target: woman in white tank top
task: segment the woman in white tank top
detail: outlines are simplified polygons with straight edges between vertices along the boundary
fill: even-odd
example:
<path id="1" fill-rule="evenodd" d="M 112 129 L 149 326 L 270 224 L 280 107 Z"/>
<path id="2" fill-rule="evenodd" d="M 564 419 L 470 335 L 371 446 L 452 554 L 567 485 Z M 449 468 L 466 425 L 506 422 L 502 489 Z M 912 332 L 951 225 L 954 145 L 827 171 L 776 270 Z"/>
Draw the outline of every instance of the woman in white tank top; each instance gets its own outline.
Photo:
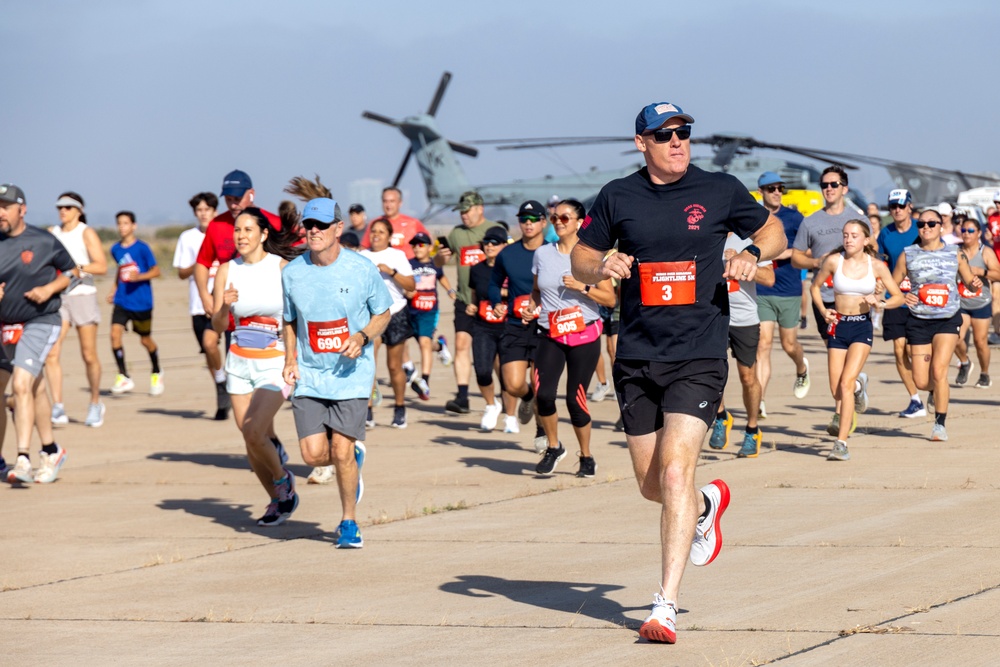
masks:
<path id="1" fill-rule="evenodd" d="M 51 390 L 53 403 L 51 421 L 56 427 L 70 423 L 63 404 L 63 380 L 60 360 L 62 343 L 70 327 L 76 326 L 90 390 L 90 402 L 85 425 L 98 428 L 103 424 L 105 407 L 100 401 L 100 388 L 101 368 L 97 352 L 97 335 L 100 313 L 94 276 L 107 274 L 107 262 L 98 234 L 86 224 L 83 198 L 77 193 L 69 191 L 61 194 L 56 203 L 61 225 L 52 227 L 48 230 L 61 241 L 77 265 L 79 278 L 61 297 L 62 328 L 58 339 L 51 349 L 45 363 L 45 374 Z"/>
<path id="2" fill-rule="evenodd" d="M 234 240 L 239 257 L 220 266 L 215 278 L 213 328 L 221 334 L 227 328 L 232 317 L 235 327 L 225 365 L 234 418 L 243 435 L 250 465 L 271 500 L 257 526 L 272 526 L 282 524 L 298 506 L 294 475 L 285 467 L 278 448 L 272 440 L 274 417 L 284 401 L 282 372 L 284 365 L 284 348 L 282 339 L 283 307 L 281 271 L 295 253 L 291 248 L 291 226 L 283 219 L 283 232 L 275 232 L 259 208 L 249 208 L 239 215 L 234 223 Z"/>
<path id="3" fill-rule="evenodd" d="M 862 370 L 872 347 L 873 331 L 871 312 L 873 308 L 895 308 L 903 304 L 904 297 L 885 264 L 877 258 L 875 249 L 869 244 L 870 232 L 868 225 L 863 220 L 850 220 L 843 227 L 843 245 L 824 258 L 811 286 L 813 302 L 828 324 L 828 366 L 831 392 L 835 400 L 836 411 L 826 431 L 837 438 L 827 460 L 849 461 L 846 439 L 856 426 L 856 413 L 867 410 L 867 376 Z M 835 297 L 835 309 L 824 308 L 819 286 L 831 279 Z M 882 301 L 876 294 L 879 279 L 891 298 Z"/>

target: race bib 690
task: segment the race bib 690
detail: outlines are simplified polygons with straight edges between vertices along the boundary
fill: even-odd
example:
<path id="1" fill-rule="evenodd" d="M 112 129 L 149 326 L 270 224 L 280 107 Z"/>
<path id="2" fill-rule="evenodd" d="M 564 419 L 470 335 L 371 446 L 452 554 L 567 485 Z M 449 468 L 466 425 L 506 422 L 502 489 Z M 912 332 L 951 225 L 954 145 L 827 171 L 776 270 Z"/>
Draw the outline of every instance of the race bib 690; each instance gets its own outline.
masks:
<path id="1" fill-rule="evenodd" d="M 350 335 L 348 325 L 347 318 L 342 318 L 337 320 L 324 322 L 307 322 L 310 347 L 314 353 L 340 353 L 345 345 Z"/>

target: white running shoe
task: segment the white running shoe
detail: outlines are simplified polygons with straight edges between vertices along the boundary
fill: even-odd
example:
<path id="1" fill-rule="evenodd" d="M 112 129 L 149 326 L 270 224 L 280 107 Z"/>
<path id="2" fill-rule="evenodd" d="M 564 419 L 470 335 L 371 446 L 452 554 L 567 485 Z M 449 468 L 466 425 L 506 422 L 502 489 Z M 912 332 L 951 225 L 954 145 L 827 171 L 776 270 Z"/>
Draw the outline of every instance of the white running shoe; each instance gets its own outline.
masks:
<path id="1" fill-rule="evenodd" d="M 307 484 L 328 484 L 336 479 L 335 468 L 332 464 L 328 466 L 322 466 L 314 467 L 312 471 L 307 478 Z"/>
<path id="2" fill-rule="evenodd" d="M 7 482 L 13 484 L 20 482 L 25 483 L 32 483 L 34 479 L 30 461 L 28 457 L 24 455 L 18 455 L 16 462 L 14 467 L 8 469 L 7 474 Z"/>
<path id="3" fill-rule="evenodd" d="M 595 402 L 600 402 L 604 400 L 610 392 L 611 387 L 610 383 L 604 382 L 606 383 L 598 383 L 591 394 L 590 401 Z"/>
<path id="4" fill-rule="evenodd" d="M 120 394 L 132 391 L 135 386 L 133 381 L 130 377 L 117 373 L 115 381 L 110 391 L 114 394 Z"/>
<path id="5" fill-rule="evenodd" d="M 730 490 L 723 480 L 715 480 L 699 490 L 706 496 L 707 512 L 704 517 L 699 517 L 690 552 L 690 560 L 694 566 L 703 566 L 709 564 L 716 558 L 722 547 L 722 539 L 720 521 L 730 502 Z"/>
<path id="6" fill-rule="evenodd" d="M 150 377 L 150 395 L 155 396 L 163 395 L 165 389 L 163 381 L 163 373 L 152 373 Z"/>
<path id="7" fill-rule="evenodd" d="M 496 427 L 499 416 L 502 410 L 502 406 L 500 401 L 496 399 L 493 403 L 485 407 L 480 425 L 480 430 L 484 432 L 492 432 Z"/>
<path id="8" fill-rule="evenodd" d="M 765 402 L 761 399 L 759 406 L 759 410 L 758 417 L 761 419 L 766 419 L 767 417 Z"/>
<path id="9" fill-rule="evenodd" d="M 855 391 L 855 406 L 856 412 L 861 413 L 866 412 L 868 408 L 869 398 L 867 390 L 868 382 L 868 377 L 866 373 L 861 372 L 858 377 L 857 381 L 859 386 Z"/>
<path id="10" fill-rule="evenodd" d="M 106 411 L 105 405 L 101 402 L 94 404 L 90 404 L 85 422 L 85 425 L 90 427 L 97 428 L 103 425 Z"/>
<path id="11" fill-rule="evenodd" d="M 52 426 L 63 426 L 68 424 L 69 420 L 62 403 L 54 403 L 52 409 L 51 420 Z"/>
<path id="12" fill-rule="evenodd" d="M 659 594 L 655 594 L 653 606 L 651 613 L 645 620 L 639 630 L 639 635 L 648 641 L 673 644 L 676 642 L 676 610 L 674 602 L 666 600 Z"/>
<path id="13" fill-rule="evenodd" d="M 453 356 L 448 348 L 446 338 L 443 336 L 439 336 L 438 341 L 440 348 L 438 352 L 438 358 L 441 364 L 445 366 L 450 366 L 453 361 Z"/>
<path id="14" fill-rule="evenodd" d="M 520 432 L 519 423 L 516 417 L 512 415 L 505 415 L 504 420 L 504 433 L 511 433 L 516 434 Z"/>
<path id="15" fill-rule="evenodd" d="M 803 361 L 806 369 L 802 375 L 797 375 L 796 378 L 793 389 L 794 396 L 798 399 L 802 399 L 806 397 L 809 391 L 811 382 L 810 383 L 809 362 L 807 358 L 803 357 Z"/>
<path id="16" fill-rule="evenodd" d="M 34 483 L 50 483 L 55 481 L 58 477 L 59 472 L 66 459 L 66 450 L 57 444 L 58 451 L 54 454 L 48 454 L 43 451 L 40 454 L 41 463 L 34 476 Z"/>

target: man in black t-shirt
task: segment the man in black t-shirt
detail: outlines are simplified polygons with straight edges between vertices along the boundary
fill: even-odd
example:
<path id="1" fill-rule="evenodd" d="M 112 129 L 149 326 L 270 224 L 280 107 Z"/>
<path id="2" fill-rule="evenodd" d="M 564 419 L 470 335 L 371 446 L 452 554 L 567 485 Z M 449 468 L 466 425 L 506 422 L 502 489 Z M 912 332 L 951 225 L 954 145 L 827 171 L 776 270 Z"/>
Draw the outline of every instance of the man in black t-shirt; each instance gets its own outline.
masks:
<path id="1" fill-rule="evenodd" d="M 760 260 L 772 259 L 787 247 L 782 222 L 761 207 L 735 177 L 721 173 L 710 173 L 690 165 L 690 135 L 693 118 L 671 103 L 659 103 L 646 106 L 636 118 L 635 145 L 645 158 L 646 168 L 605 185 L 581 227 L 571 258 L 574 277 L 589 285 L 611 277 L 621 280 L 621 319 L 614 380 L 633 464 L 642 496 L 661 504 L 662 578 L 652 612 L 640 628 L 640 635 L 651 641 L 674 643 L 678 588 L 688 556 L 695 565 L 706 565 L 716 557 L 722 545 L 719 520 L 729 502 L 729 488 L 719 479 L 696 491 L 694 473 L 700 449 L 719 404 L 728 375 L 727 348 L 729 308 L 726 278 L 753 281 Z M 754 243 L 724 262 L 723 248 L 729 231 Z M 604 258 L 617 242 L 618 252 Z"/>

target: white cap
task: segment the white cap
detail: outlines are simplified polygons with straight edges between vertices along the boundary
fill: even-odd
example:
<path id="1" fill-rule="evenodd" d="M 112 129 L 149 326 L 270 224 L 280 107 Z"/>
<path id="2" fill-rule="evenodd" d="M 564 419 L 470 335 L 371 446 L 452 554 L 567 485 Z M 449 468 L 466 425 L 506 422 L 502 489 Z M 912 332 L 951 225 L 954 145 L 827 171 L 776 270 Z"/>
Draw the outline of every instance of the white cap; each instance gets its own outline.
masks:
<path id="1" fill-rule="evenodd" d="M 953 211 L 952 206 L 946 202 L 942 202 L 937 208 L 938 213 L 943 216 L 948 216 L 952 215 Z"/>

